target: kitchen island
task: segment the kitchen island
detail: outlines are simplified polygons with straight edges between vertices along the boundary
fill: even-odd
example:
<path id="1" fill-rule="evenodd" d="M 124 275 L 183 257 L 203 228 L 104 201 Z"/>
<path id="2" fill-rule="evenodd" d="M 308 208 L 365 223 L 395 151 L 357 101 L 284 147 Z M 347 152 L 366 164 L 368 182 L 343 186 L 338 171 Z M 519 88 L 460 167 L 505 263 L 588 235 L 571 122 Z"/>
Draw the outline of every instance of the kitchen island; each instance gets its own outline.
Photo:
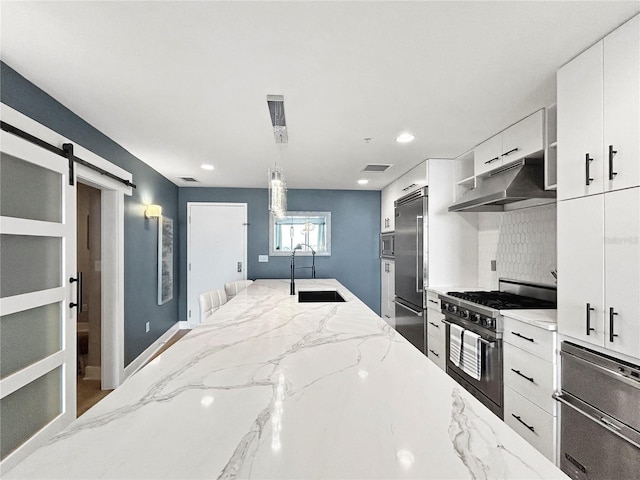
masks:
<path id="1" fill-rule="evenodd" d="M 5 478 L 297 478 L 454 478 L 566 478 L 563 473 L 429 360 L 335 280 L 296 280 L 298 290 L 335 289 L 347 300 L 343 303 L 299 303 L 296 296 L 289 296 L 289 280 L 258 280 L 217 311 L 206 324 L 201 324 L 41 448 L 9 472 Z"/>

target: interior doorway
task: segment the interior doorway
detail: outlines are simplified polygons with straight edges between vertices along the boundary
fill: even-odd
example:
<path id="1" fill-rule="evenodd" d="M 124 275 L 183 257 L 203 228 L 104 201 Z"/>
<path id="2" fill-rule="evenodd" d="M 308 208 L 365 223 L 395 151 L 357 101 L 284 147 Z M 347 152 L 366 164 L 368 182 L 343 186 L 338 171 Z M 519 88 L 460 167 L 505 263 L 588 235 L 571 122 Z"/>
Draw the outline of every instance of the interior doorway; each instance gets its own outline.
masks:
<path id="1" fill-rule="evenodd" d="M 247 203 L 212 203 L 188 202 L 187 206 L 189 221 L 187 231 L 187 310 L 187 316 L 191 328 L 201 323 L 198 302 L 199 295 L 204 292 L 223 288 L 226 282 L 246 279 L 247 249 Z"/>
<path id="2" fill-rule="evenodd" d="M 78 301 L 76 338 L 77 336 L 77 416 L 81 415 L 109 392 L 109 390 L 102 390 L 101 377 L 102 349 L 102 310 L 101 299 L 102 283 L 101 266 L 102 262 L 101 245 L 102 241 L 101 220 L 101 190 L 79 182 L 77 186 L 77 236 L 76 265 L 78 277 L 82 279 L 79 291 L 81 297 Z"/>

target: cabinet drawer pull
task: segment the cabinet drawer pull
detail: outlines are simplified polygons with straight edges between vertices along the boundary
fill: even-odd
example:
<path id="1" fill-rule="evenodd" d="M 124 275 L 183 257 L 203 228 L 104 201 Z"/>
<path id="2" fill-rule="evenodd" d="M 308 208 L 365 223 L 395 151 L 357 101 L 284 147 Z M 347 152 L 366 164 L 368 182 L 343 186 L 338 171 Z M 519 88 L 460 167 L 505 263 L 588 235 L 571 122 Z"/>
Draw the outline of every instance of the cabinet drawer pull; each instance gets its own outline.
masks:
<path id="1" fill-rule="evenodd" d="M 592 308 L 590 303 L 586 303 L 586 335 L 588 335 L 589 336 L 591 331 L 596 331 L 594 330 L 596 329 L 591 327 L 591 311 L 595 311 L 595 308 Z"/>
<path id="2" fill-rule="evenodd" d="M 612 344 L 614 341 L 614 337 L 619 337 L 617 336 L 619 335 L 614 333 L 614 317 L 619 314 L 618 313 L 614 311 L 614 307 L 611 307 L 609 311 L 610 326 L 609 327 L 610 338 L 609 339 Z"/>
<path id="3" fill-rule="evenodd" d="M 429 353 L 430 352 L 434 355 L 439 358 L 439 354 L 434 351 L 431 349 L 429 349 Z"/>
<path id="4" fill-rule="evenodd" d="M 522 424 L 532 432 L 536 433 L 534 427 L 531 426 L 527 424 L 522 420 L 520 416 L 518 416 L 512 413 L 511 415 Z"/>
<path id="5" fill-rule="evenodd" d="M 430 302 L 438 305 L 439 303 L 440 302 L 431 299 L 427 300 Z"/>
<path id="6" fill-rule="evenodd" d="M 513 332 L 513 330 L 511 333 L 516 336 L 533 343 L 535 343 L 535 340 L 532 338 L 527 337 L 517 332 Z"/>
<path id="7" fill-rule="evenodd" d="M 613 160 L 616 153 L 617 155 L 617 151 L 613 149 L 613 145 L 609 145 L 609 180 L 613 180 L 617 174 L 618 173 L 613 171 L 614 168 L 613 164 Z"/>
<path id="8" fill-rule="evenodd" d="M 518 370 L 511 368 L 512 371 L 518 375 L 535 384 L 535 383 L 534 379 L 523 374 Z"/>
<path id="9" fill-rule="evenodd" d="M 433 322 L 429 322 L 429 324 L 433 325 L 435 328 L 439 328 L 439 324 L 438 326 L 437 324 Z"/>
<path id="10" fill-rule="evenodd" d="M 519 148 L 517 147 L 509 151 L 502 154 L 503 157 L 507 156 L 519 150 Z"/>
<path id="11" fill-rule="evenodd" d="M 489 164 L 495 161 L 500 159 L 500 157 L 498 156 L 496 157 L 484 162 L 484 164 Z"/>
<path id="12" fill-rule="evenodd" d="M 590 164 L 593 160 L 594 159 L 589 157 L 589 153 L 587 153 L 585 157 L 585 172 L 586 170 L 585 183 L 588 187 L 594 179 L 590 177 Z"/>

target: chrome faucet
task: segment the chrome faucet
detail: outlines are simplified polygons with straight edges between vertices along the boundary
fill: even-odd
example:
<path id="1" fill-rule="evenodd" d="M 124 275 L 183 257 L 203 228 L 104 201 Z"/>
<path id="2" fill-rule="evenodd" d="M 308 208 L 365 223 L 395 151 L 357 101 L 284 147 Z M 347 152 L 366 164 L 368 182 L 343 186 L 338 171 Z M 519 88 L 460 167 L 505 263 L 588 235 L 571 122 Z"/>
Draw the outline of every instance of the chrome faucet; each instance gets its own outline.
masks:
<path id="1" fill-rule="evenodd" d="M 300 268 L 311 268 L 312 272 L 311 278 L 316 279 L 315 258 L 316 252 L 310 245 L 306 244 L 297 244 L 292 251 L 291 259 L 290 274 L 290 295 L 295 295 L 295 268 L 296 270 L 295 261 L 295 251 L 298 249 L 302 249 L 303 246 L 308 246 L 312 253 L 312 267 L 297 267 Z"/>

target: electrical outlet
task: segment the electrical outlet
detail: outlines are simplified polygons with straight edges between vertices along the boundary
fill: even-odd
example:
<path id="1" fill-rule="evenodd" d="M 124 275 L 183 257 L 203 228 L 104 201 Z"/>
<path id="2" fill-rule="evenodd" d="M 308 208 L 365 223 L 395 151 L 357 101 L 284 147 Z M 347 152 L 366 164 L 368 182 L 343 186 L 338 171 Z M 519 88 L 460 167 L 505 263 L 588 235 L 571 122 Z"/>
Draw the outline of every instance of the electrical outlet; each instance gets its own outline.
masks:
<path id="1" fill-rule="evenodd" d="M 261 263 L 266 263 L 270 260 L 269 259 L 268 255 L 259 255 L 258 257 L 258 261 Z"/>
<path id="2" fill-rule="evenodd" d="M 147 334 L 150 330 L 150 322 L 146 322 L 145 326 L 145 330 Z"/>
<path id="3" fill-rule="evenodd" d="M 496 270 L 497 272 L 497 264 L 496 260 L 491 260 L 491 271 L 495 272 Z"/>

